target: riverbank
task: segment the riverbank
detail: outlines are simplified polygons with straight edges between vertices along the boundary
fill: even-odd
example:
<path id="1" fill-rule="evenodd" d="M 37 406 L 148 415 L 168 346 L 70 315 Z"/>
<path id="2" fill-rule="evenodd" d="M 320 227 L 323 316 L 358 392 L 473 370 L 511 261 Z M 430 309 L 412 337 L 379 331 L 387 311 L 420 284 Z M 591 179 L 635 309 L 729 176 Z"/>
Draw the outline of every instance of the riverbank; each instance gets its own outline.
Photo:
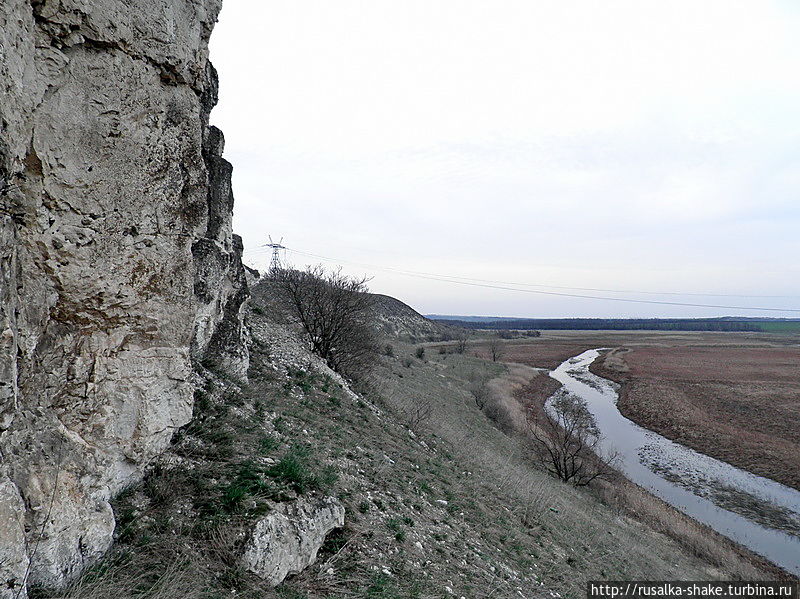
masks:
<path id="1" fill-rule="evenodd" d="M 595 361 L 590 368 L 593 373 L 621 384 L 618 407 L 624 416 L 642 426 L 674 441 L 758 475 L 800 490 L 800 429 L 797 425 L 800 418 L 800 347 L 738 347 L 698 345 L 665 347 L 649 346 L 627 346 L 613 350 Z"/>
<path id="2" fill-rule="evenodd" d="M 771 577 L 784 578 L 792 576 L 768 561 L 693 519 L 624 477 L 620 475 L 616 480 L 609 482 L 600 482 L 592 486 L 591 493 L 618 512 L 622 517 L 633 518 L 676 541 L 696 555 L 719 567 L 728 567 L 735 563 L 740 576 L 746 578 L 759 571 Z M 552 385 L 548 386 L 537 380 L 535 385 L 529 385 L 517 391 L 518 401 L 528 409 L 543 411 L 544 403 L 554 390 Z M 527 350 L 536 355 L 531 361 L 532 365 L 541 366 L 544 360 L 548 360 L 566 349 L 560 344 L 546 352 L 541 344 Z M 518 359 L 526 350 L 518 346 L 514 355 Z M 576 347 L 570 342 L 568 346 Z"/>
<path id="3" fill-rule="evenodd" d="M 800 521 L 800 492 L 765 478 L 757 476 L 683 446 L 639 426 L 620 414 L 616 404 L 618 385 L 589 372 L 589 366 L 599 354 L 597 350 L 589 350 L 561 365 L 551 375 L 562 383 L 569 394 L 581 398 L 594 418 L 600 437 L 599 449 L 607 453 L 613 451 L 618 457 L 617 468 L 632 482 L 643 487 L 685 514 L 774 563 L 796 576 L 800 575 L 800 537 L 796 536 L 797 525 Z"/>

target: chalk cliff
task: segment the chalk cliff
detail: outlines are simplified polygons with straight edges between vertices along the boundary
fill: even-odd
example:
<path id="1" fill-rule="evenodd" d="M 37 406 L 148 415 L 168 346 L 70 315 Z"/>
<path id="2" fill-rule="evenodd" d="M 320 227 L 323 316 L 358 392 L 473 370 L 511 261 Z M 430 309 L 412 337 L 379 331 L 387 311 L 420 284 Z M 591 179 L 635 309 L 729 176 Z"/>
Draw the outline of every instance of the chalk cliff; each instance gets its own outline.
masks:
<path id="1" fill-rule="evenodd" d="M 222 0 L 3 0 L 0 9 L 0 347 L 0 597 L 15 597 L 23 583 L 60 587 L 107 550 L 115 527 L 109 497 L 140 478 L 149 461 L 167 447 L 174 431 L 190 419 L 200 363 L 242 378 L 248 362 L 240 311 L 248 292 L 241 263 L 241 240 L 231 232 L 231 166 L 221 156 L 224 143 L 221 132 L 207 123 L 217 96 L 216 74 L 208 59 L 208 40 Z"/>

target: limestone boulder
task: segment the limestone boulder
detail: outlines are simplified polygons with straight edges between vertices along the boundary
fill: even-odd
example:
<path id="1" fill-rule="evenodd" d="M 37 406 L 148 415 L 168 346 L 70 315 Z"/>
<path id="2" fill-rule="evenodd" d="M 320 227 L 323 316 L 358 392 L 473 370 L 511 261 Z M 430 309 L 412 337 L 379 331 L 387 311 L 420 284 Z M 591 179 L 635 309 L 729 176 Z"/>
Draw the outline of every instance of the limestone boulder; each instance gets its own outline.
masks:
<path id="1" fill-rule="evenodd" d="M 248 541 L 243 557 L 243 563 L 247 570 L 257 575 L 273 586 L 280 584 L 288 575 L 298 573 L 313 563 L 328 533 L 344 524 L 345 510 L 342 504 L 334 498 L 327 497 L 319 499 L 299 499 L 293 502 L 282 503 L 271 513 L 257 522 Z"/>

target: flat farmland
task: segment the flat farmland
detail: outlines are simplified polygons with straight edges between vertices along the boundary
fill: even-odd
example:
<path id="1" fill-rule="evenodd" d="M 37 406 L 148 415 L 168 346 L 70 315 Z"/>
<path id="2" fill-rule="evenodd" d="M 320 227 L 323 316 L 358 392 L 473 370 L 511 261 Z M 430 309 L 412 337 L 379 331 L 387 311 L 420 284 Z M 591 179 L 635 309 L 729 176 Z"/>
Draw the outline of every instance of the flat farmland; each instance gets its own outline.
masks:
<path id="1" fill-rule="evenodd" d="M 662 332 L 628 331 L 544 331 L 539 338 L 506 341 L 501 347 L 501 360 L 552 369 L 565 360 L 588 349 L 603 347 L 612 348 L 592 365 L 592 372 L 621 383 L 619 407 L 624 415 L 638 424 L 685 445 L 754 473 L 800 489 L 800 336 L 764 333 Z M 481 357 L 490 358 L 489 342 L 481 341 L 470 346 L 470 350 Z M 543 402 L 549 389 L 543 388 L 527 399 Z"/>
<path id="2" fill-rule="evenodd" d="M 671 439 L 752 472 L 800 489 L 800 346 L 770 347 L 692 346 L 626 346 L 627 352 L 616 351 L 614 368 L 606 368 L 602 358 L 594 372 L 622 382 L 619 407 L 626 417 Z"/>
<path id="3" fill-rule="evenodd" d="M 584 351 L 601 347 L 617 347 L 629 344 L 659 344 L 680 345 L 697 341 L 701 335 L 706 335 L 712 339 L 716 338 L 713 334 L 699 333 L 648 332 L 632 331 L 542 331 L 541 337 L 517 339 L 504 341 L 500 344 L 501 360 L 507 362 L 516 362 L 540 368 L 554 369 L 564 361 Z M 469 351 L 484 359 L 491 359 L 490 342 L 485 339 L 469 344 Z"/>
<path id="4" fill-rule="evenodd" d="M 651 331 L 565 331 L 547 330 L 541 332 L 541 337 L 516 339 L 501 342 L 500 348 L 502 361 L 523 363 L 535 367 L 553 369 L 565 360 L 586 350 L 602 347 L 610 348 L 661 347 L 666 349 L 682 347 L 744 348 L 758 350 L 780 349 L 790 347 L 800 350 L 800 335 L 786 335 L 745 332 L 740 333 Z M 469 352 L 490 360 L 490 342 L 485 338 L 470 343 Z"/>

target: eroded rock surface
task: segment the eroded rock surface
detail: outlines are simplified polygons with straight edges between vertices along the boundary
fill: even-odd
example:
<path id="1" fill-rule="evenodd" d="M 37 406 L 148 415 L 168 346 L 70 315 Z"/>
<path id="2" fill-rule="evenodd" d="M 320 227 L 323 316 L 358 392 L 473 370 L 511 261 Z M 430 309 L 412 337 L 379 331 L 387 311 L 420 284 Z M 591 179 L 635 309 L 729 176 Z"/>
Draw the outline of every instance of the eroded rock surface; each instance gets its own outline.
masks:
<path id="1" fill-rule="evenodd" d="M 302 498 L 290 503 L 282 503 L 271 513 L 257 523 L 247 544 L 243 558 L 243 563 L 247 569 L 262 578 L 269 584 L 275 586 L 279 584 L 290 574 L 297 574 L 313 562 L 328 533 L 344 524 L 345 509 L 339 501 L 334 498 L 329 497 L 315 500 Z"/>
<path id="2" fill-rule="evenodd" d="M 115 527 L 109 497 L 140 477 L 148 462 L 168 445 L 174 430 L 190 420 L 197 362 L 243 377 L 247 364 L 240 310 L 248 291 L 240 259 L 242 243 L 231 232 L 230 165 L 222 158 L 223 134 L 208 124 L 209 112 L 216 102 L 216 74 L 208 61 L 207 45 L 221 0 L 3 0 L 0 8 L 0 354 L 0 597 L 13 597 L 27 572 L 28 583 L 59 587 L 107 550 Z"/>

